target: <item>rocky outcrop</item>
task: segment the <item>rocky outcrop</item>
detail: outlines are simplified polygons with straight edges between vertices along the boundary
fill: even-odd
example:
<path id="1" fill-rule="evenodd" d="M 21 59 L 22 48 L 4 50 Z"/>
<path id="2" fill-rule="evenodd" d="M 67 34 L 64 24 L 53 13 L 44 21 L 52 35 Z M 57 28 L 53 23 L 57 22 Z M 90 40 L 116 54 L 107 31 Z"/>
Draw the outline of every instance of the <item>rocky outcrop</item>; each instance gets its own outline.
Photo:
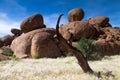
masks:
<path id="1" fill-rule="evenodd" d="M 15 35 L 13 36 L 8 35 L 3 37 L 0 42 L 0 47 L 11 45 L 11 48 L 15 55 L 20 58 L 24 58 L 30 56 L 38 58 L 43 57 L 49 57 L 53 58 L 54 57 L 58 57 L 64 55 L 69 52 L 66 48 L 66 47 L 61 44 L 60 43 L 58 39 L 56 39 L 56 30 L 51 28 L 45 28 L 44 22 L 43 18 L 41 14 L 35 14 L 25 19 L 21 24 L 21 30 L 17 29 L 11 29 L 11 32 Z M 106 55 L 112 55 L 116 54 L 120 52 L 120 30 L 118 29 L 114 29 L 110 23 L 109 22 L 109 18 L 105 16 L 96 16 L 85 21 L 80 21 L 83 19 L 84 15 L 84 11 L 80 8 L 76 8 L 71 10 L 70 10 L 68 14 L 68 23 L 61 26 L 59 29 L 60 34 L 70 43 L 78 41 L 83 37 L 89 39 L 94 39 L 96 43 L 98 43 L 100 46 L 100 51 L 103 56 Z M 21 35 L 22 33 L 26 33 L 22 35 Z M 12 45 L 11 43 L 12 41 Z"/>
<path id="2" fill-rule="evenodd" d="M 0 48 L 4 46 L 4 42 L 0 39 Z"/>
<path id="3" fill-rule="evenodd" d="M 21 28 L 21 29 L 23 33 L 27 33 L 28 32 L 36 29 L 45 28 L 43 17 L 41 14 L 35 14 L 31 16 L 22 21 L 21 26 L 20 24 Z"/>
<path id="4" fill-rule="evenodd" d="M 107 28 L 103 28 L 102 31 L 105 33 L 101 35 L 98 37 L 98 40 L 96 40 L 96 44 L 97 43 L 100 45 L 101 49 L 100 50 L 103 56 L 104 55 L 110 55 L 108 56 L 118 54 L 120 51 L 120 30 L 119 29 L 115 29 L 111 27 L 105 27 Z"/>
<path id="5" fill-rule="evenodd" d="M 84 22 L 80 21 L 75 21 L 73 22 L 69 22 L 69 23 L 64 25 L 59 28 L 59 30 L 62 35 L 65 39 L 69 41 L 70 40 L 72 39 L 72 41 L 78 41 L 79 40 L 83 37 L 88 38 L 93 38 L 95 33 L 96 33 L 96 29 L 90 24 L 89 23 L 88 21 Z"/>
<path id="6" fill-rule="evenodd" d="M 16 37 L 17 37 L 21 35 L 22 33 L 22 31 L 18 29 L 14 28 L 12 28 L 11 31 L 11 33 L 13 33 L 15 38 Z"/>
<path id="7" fill-rule="evenodd" d="M 91 18 L 88 20 L 90 24 L 95 25 L 93 26 L 103 27 L 110 26 L 109 22 L 109 18 L 105 16 L 96 16 L 92 18 Z"/>
<path id="8" fill-rule="evenodd" d="M 37 58 L 42 57 L 50 57 L 52 58 L 61 56 L 61 53 L 58 47 L 57 46 L 57 45 L 54 41 L 54 36 L 56 32 L 56 30 L 51 28 L 45 28 L 41 29 L 38 29 L 27 33 L 21 36 L 20 36 L 13 40 L 12 45 L 11 43 L 11 48 L 15 55 L 20 58 L 28 57 L 28 55 L 31 55 L 33 57 L 39 57 Z"/>
<path id="9" fill-rule="evenodd" d="M 40 32 L 42 33 L 38 33 L 34 35 L 34 38 L 33 36 L 31 43 L 32 41 L 31 46 L 31 53 L 32 57 L 49 57 L 53 58 L 61 56 L 60 50 L 59 49 L 55 43 L 53 39 L 54 39 L 53 36 L 52 37 L 49 33 L 45 32 Z"/>
<path id="10" fill-rule="evenodd" d="M 14 39 L 14 37 L 10 35 L 5 35 L 7 36 L 3 36 L 1 40 L 3 41 L 4 45 L 4 46 L 11 45 L 11 44 Z"/>
<path id="11" fill-rule="evenodd" d="M 84 16 L 84 12 L 83 9 L 79 8 L 75 8 L 75 9 L 70 10 L 68 14 L 68 21 L 70 22 L 77 21 L 81 21 L 82 20 Z"/>

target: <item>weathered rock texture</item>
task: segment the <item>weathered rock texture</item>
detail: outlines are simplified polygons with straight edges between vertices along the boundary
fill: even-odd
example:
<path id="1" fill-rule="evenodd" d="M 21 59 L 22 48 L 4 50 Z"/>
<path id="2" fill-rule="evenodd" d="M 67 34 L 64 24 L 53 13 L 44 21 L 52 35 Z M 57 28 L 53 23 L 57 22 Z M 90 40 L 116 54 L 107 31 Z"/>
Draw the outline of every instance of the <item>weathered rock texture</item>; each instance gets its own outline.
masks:
<path id="1" fill-rule="evenodd" d="M 56 39 L 56 29 L 49 28 L 45 28 L 44 22 L 43 18 L 41 14 L 35 14 L 25 19 L 21 24 L 21 30 L 15 29 L 11 29 L 11 32 L 15 35 L 12 37 L 13 36 L 8 35 L 3 37 L 0 42 L 0 47 L 10 45 L 12 50 L 17 57 L 22 58 L 28 57 L 30 55 L 33 57 L 49 57 L 53 58 L 54 57 L 58 57 L 66 53 L 68 53 L 68 51 L 65 46 L 62 45 L 58 39 Z M 83 19 L 84 15 L 84 11 L 80 8 L 76 8 L 71 10 L 70 10 L 68 14 L 68 19 L 69 23 L 66 24 L 61 26 L 59 29 L 60 34 L 70 43 L 78 41 L 83 37 L 89 39 L 94 39 L 96 43 L 98 43 L 100 46 L 100 51 L 103 56 L 106 55 L 114 55 L 120 52 L 120 29 L 114 29 L 110 23 L 109 22 L 109 18 L 105 16 L 96 16 L 85 21 L 80 21 Z M 26 33 L 22 35 L 21 35 L 22 33 Z M 15 38 L 14 36 L 16 36 L 18 36 Z M 11 43 L 12 41 L 12 45 Z"/>
<path id="2" fill-rule="evenodd" d="M 13 36 L 9 35 L 5 35 L 7 36 L 3 36 L 1 40 L 3 41 L 4 45 L 4 46 L 11 45 L 12 41 L 14 40 Z"/>
<path id="3" fill-rule="evenodd" d="M 97 41 L 96 39 L 96 43 L 100 44 L 101 48 L 101 50 L 100 50 L 103 56 L 104 55 L 110 55 L 108 56 L 118 54 L 120 51 L 120 30 L 119 29 L 115 29 L 111 27 L 107 27 L 102 29 L 104 33 L 104 34 L 99 36 L 98 39 Z"/>
<path id="4" fill-rule="evenodd" d="M 61 56 L 61 53 L 59 49 L 54 41 L 54 36 L 56 32 L 56 30 L 51 28 L 44 28 L 42 29 L 38 29 L 27 33 L 23 35 L 18 37 L 19 38 L 14 39 L 11 45 L 11 48 L 15 55 L 20 58 L 28 57 L 30 55 L 33 57 L 39 57 L 37 58 L 42 57 L 48 57 L 53 58 Z"/>
<path id="5" fill-rule="evenodd" d="M 96 34 L 96 30 L 91 24 L 90 25 L 88 21 L 84 22 L 80 21 L 76 21 L 72 22 L 68 22 L 70 23 L 64 25 L 59 28 L 59 30 L 62 35 L 65 39 L 69 41 L 70 40 L 72 39 L 72 41 L 77 41 L 81 39 L 83 37 L 87 38 L 91 38 L 94 37 L 95 32 Z"/>
<path id="6" fill-rule="evenodd" d="M 22 21 L 21 26 L 20 24 L 22 32 L 25 33 L 26 33 L 33 30 L 41 28 L 45 28 L 44 22 L 43 18 L 41 14 L 35 14 L 31 16 Z"/>
<path id="7" fill-rule="evenodd" d="M 71 10 L 70 10 L 68 14 L 68 21 L 70 22 L 77 21 L 81 21 L 83 19 L 84 15 L 84 11 L 80 8 L 76 8 Z"/>
<path id="8" fill-rule="evenodd" d="M 94 17 L 89 19 L 89 23 L 95 26 L 103 27 L 107 26 L 110 26 L 109 22 L 109 18 L 105 16 L 96 16 Z"/>

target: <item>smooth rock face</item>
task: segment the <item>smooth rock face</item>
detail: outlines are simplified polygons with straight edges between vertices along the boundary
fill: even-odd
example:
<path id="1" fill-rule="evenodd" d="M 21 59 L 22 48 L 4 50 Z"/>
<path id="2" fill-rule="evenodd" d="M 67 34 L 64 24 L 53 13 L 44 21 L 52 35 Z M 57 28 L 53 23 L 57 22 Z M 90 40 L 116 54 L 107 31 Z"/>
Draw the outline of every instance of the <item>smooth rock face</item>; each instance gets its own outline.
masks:
<path id="1" fill-rule="evenodd" d="M 84 11 L 80 8 L 76 8 L 71 10 L 70 10 L 68 14 L 68 21 L 70 22 L 77 21 L 81 21 L 83 19 L 84 15 Z"/>
<path id="2" fill-rule="evenodd" d="M 76 21 L 72 22 L 68 22 L 70 23 L 64 25 L 59 28 L 59 30 L 63 37 L 67 40 L 73 39 L 73 41 L 77 41 L 81 39 L 83 37 L 88 38 L 92 38 L 96 32 L 96 29 L 91 25 L 90 25 L 88 21 L 84 22 L 80 21 Z"/>
<path id="3" fill-rule="evenodd" d="M 61 56 L 60 51 L 56 44 L 55 43 L 52 39 L 49 33 L 45 32 L 43 32 L 35 34 L 33 38 L 32 39 L 31 49 L 31 53 L 32 57 L 49 57 L 54 58 L 60 56 Z"/>
<path id="4" fill-rule="evenodd" d="M 20 58 L 28 57 L 28 55 L 31 55 L 33 57 L 38 57 L 36 58 L 43 57 L 50 57 L 54 58 L 52 57 L 57 57 L 61 56 L 60 50 L 59 49 L 55 43 L 54 40 L 54 36 L 56 32 L 56 30 L 51 28 L 42 28 L 44 29 L 40 29 L 34 30 L 25 34 L 20 36 L 13 40 L 12 45 L 11 43 L 11 48 L 15 55 Z"/>
<path id="5" fill-rule="evenodd" d="M 21 26 L 20 24 L 21 28 L 21 29 L 23 33 L 27 33 L 28 32 L 36 29 L 45 28 L 44 22 L 43 18 L 41 14 L 35 14 L 31 16 L 22 21 Z"/>

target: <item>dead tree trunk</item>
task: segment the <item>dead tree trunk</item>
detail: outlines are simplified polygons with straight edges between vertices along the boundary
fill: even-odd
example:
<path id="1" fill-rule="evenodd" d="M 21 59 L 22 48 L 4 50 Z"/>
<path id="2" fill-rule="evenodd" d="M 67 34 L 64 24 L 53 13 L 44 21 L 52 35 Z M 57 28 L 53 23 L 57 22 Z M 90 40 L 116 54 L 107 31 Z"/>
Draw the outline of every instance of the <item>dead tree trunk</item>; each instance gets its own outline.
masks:
<path id="1" fill-rule="evenodd" d="M 62 14 L 61 14 L 58 19 L 56 27 L 57 36 L 57 40 L 58 39 L 60 44 L 62 44 L 62 46 L 63 46 L 69 51 L 73 53 L 77 59 L 79 64 L 84 72 L 87 73 L 88 72 L 89 73 L 93 73 L 93 71 L 90 67 L 86 59 L 82 53 L 82 52 L 77 49 L 68 43 L 62 36 L 59 32 L 59 23 L 62 15 L 63 17 L 63 14 Z"/>

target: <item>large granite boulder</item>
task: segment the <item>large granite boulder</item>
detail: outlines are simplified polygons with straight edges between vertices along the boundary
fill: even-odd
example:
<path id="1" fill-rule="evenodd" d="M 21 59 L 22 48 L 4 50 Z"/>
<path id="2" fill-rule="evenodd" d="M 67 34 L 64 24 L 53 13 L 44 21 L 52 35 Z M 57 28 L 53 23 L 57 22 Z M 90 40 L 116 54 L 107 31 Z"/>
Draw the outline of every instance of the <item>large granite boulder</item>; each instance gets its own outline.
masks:
<path id="1" fill-rule="evenodd" d="M 29 17 L 22 21 L 21 26 L 20 24 L 22 32 L 25 33 L 26 33 L 33 30 L 41 28 L 45 28 L 43 17 L 41 14 L 33 14 L 33 15 Z"/>
<path id="2" fill-rule="evenodd" d="M 68 21 L 70 22 L 77 21 L 81 21 L 84 17 L 84 13 L 83 9 L 79 8 L 75 8 L 75 9 L 70 10 L 68 14 Z"/>
<path id="3" fill-rule="evenodd" d="M 93 38 L 95 33 L 96 33 L 96 29 L 90 24 L 89 23 L 88 21 L 84 22 L 80 21 L 76 21 L 72 22 L 68 22 L 70 23 L 64 25 L 59 28 L 59 30 L 62 35 L 65 39 L 69 41 L 71 38 L 73 41 L 77 41 L 81 39 L 82 37 L 87 38 Z"/>
<path id="4" fill-rule="evenodd" d="M 111 26 L 109 23 L 109 18 L 105 16 L 96 16 L 94 17 L 89 19 L 89 23 L 95 26 L 103 27 L 110 26 Z"/>
<path id="5" fill-rule="evenodd" d="M 15 55 L 20 58 L 24 58 L 29 56 L 30 55 L 33 57 L 38 57 L 36 58 L 42 57 L 46 57 L 53 58 L 61 56 L 61 53 L 57 45 L 54 40 L 54 35 L 56 34 L 56 30 L 51 28 L 44 28 L 35 30 L 32 31 L 27 33 L 20 36 L 13 40 L 12 45 L 11 43 L 11 48 Z"/>

